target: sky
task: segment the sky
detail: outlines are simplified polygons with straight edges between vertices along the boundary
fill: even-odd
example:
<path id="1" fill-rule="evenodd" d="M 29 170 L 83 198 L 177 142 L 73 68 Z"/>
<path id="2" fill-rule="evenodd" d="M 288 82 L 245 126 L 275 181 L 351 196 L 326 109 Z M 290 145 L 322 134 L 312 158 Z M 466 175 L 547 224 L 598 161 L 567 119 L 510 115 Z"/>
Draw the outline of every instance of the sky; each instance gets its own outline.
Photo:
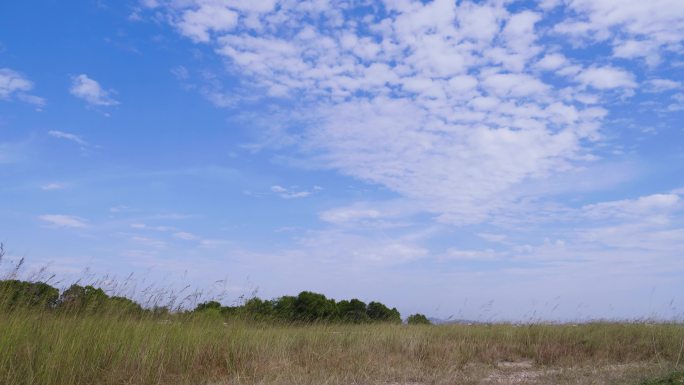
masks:
<path id="1" fill-rule="evenodd" d="M 122 294 L 137 295 L 146 287 L 172 288 L 182 294 L 187 286 L 229 304 L 251 295 L 270 298 L 311 290 L 338 299 L 380 300 L 407 315 L 418 312 L 445 319 L 500 320 L 683 319 L 684 313 L 684 3 L 679 0 L 626 1 L 616 0 L 471 1 L 359 0 L 169 0 L 75 1 L 39 0 L 0 3 L 0 220 L 0 238 L 8 252 L 0 268 L 6 273 L 23 256 L 22 277 L 49 277 L 57 286 L 73 281 L 127 282 Z"/>

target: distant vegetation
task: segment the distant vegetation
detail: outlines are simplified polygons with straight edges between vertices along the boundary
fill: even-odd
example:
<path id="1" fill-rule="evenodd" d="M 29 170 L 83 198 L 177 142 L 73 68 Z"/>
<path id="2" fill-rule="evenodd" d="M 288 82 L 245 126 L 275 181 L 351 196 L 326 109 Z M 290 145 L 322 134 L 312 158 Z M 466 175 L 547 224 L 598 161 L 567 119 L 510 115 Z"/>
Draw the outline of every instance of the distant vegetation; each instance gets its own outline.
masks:
<path id="1" fill-rule="evenodd" d="M 271 300 L 263 300 L 259 298 L 250 299 L 240 306 L 231 307 L 227 306 L 221 306 L 218 302 L 212 301 L 199 304 L 194 311 L 205 313 L 213 313 L 225 315 L 240 315 L 252 317 L 261 320 L 275 320 L 291 322 L 330 322 L 363 323 L 377 322 L 398 323 L 402 322 L 400 314 L 396 308 L 390 308 L 379 302 L 371 302 L 367 304 L 357 299 L 337 301 L 327 298 L 322 294 L 305 291 L 296 296 L 285 296 Z"/>
<path id="2" fill-rule="evenodd" d="M 421 325 L 419 324 L 426 325 L 430 325 L 431 323 L 430 321 L 425 315 L 421 314 L 415 314 L 408 317 L 407 322 L 410 325 Z"/>
<path id="3" fill-rule="evenodd" d="M 284 296 L 271 300 L 265 300 L 255 297 L 238 306 L 224 306 L 216 301 L 201 302 L 191 311 L 183 311 L 179 313 L 193 313 L 205 316 L 237 317 L 265 321 L 299 322 L 303 323 L 322 322 L 352 323 L 356 324 L 369 323 L 402 323 L 401 315 L 396 308 L 391 308 L 379 302 L 371 302 L 367 304 L 357 299 L 336 301 L 318 293 L 305 291 L 296 296 Z M 17 280 L 2 280 L 0 284 L 0 309 L 6 310 L 23 309 L 39 309 L 76 314 L 95 314 L 99 313 L 123 315 L 142 315 L 148 313 L 168 313 L 169 309 L 161 308 L 145 309 L 139 304 L 125 297 L 107 295 L 104 290 L 89 285 L 85 286 L 74 284 L 60 294 L 58 289 L 41 282 L 28 282 Z M 424 315 L 416 314 L 408 318 L 408 324 L 431 324 Z"/>
<path id="4" fill-rule="evenodd" d="M 43 282 L 29 282 L 17 280 L 1 280 L 0 285 L 0 310 L 8 311 L 15 310 L 37 309 L 71 313 L 73 314 L 106 312 L 110 314 L 114 313 L 125 314 L 136 314 L 143 313 L 143 308 L 135 302 L 125 297 L 107 295 L 102 289 L 91 286 L 82 286 L 74 284 L 60 294 L 59 290 Z"/>

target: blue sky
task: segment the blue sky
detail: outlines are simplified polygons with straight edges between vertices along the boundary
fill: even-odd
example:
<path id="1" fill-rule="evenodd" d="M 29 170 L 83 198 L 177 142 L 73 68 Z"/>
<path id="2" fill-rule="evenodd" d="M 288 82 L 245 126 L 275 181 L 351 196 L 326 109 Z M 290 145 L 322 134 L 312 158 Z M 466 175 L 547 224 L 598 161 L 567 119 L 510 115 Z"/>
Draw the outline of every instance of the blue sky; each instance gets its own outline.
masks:
<path id="1" fill-rule="evenodd" d="M 682 317 L 684 313 L 684 81 L 684 5 L 679 1 L 624 2 L 612 0 L 480 1 L 347 1 L 237 0 L 49 1 L 0 4 L 0 178 L 0 238 L 10 250 L 2 268 L 26 256 L 25 277 L 46 266 L 63 285 L 76 277 L 121 279 L 133 272 L 138 288 L 150 284 L 180 288 L 186 285 L 222 295 L 226 304 L 252 291 L 268 298 L 310 289 L 338 299 L 382 300 L 406 314 L 420 312 L 433 316 L 491 320 Z"/>

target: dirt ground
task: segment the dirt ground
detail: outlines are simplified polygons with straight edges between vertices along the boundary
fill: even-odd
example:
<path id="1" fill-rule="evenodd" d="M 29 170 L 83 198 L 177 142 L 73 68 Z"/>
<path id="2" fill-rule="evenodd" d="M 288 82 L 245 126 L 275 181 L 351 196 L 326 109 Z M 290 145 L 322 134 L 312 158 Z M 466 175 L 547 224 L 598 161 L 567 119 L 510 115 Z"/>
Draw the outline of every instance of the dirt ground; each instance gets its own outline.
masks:
<path id="1" fill-rule="evenodd" d="M 646 378 L 656 377 L 663 374 L 664 369 L 652 363 L 639 363 L 603 366 L 565 368 L 539 367 L 532 361 L 521 361 L 517 362 L 499 362 L 496 366 L 477 364 L 466 365 L 462 370 L 455 372 L 451 378 L 437 379 L 433 382 L 418 382 L 392 383 L 387 385 L 461 385 L 502 385 L 507 384 L 544 385 L 557 385 L 565 384 L 570 385 L 621 384 L 639 384 Z"/>

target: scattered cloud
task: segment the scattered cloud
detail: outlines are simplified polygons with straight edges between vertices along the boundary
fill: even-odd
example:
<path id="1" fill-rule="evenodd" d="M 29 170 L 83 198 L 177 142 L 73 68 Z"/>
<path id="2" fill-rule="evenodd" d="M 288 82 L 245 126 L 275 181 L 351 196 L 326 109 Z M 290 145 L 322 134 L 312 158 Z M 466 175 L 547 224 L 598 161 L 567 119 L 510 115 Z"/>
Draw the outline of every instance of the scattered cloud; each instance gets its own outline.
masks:
<path id="1" fill-rule="evenodd" d="M 208 42 L 210 37 L 209 32 L 223 32 L 231 30 L 237 24 L 238 14 L 221 5 L 208 3 L 200 5 L 200 7 L 194 10 L 185 10 L 177 24 L 177 26 L 183 34 L 198 42 Z"/>
<path id="2" fill-rule="evenodd" d="M 613 67 L 607 66 L 605 67 L 591 67 L 578 74 L 576 78 L 581 84 L 601 90 L 620 88 L 632 88 L 636 87 L 636 83 L 632 74 L 625 70 Z"/>
<path id="3" fill-rule="evenodd" d="M 320 214 L 322 220 L 333 223 L 343 223 L 356 222 L 364 220 L 381 218 L 381 212 L 375 209 L 367 208 L 355 208 L 340 208 L 328 210 Z"/>
<path id="4" fill-rule="evenodd" d="M 189 77 L 189 72 L 185 66 L 179 65 L 174 67 L 170 70 L 171 74 L 179 80 L 187 80 Z"/>
<path id="5" fill-rule="evenodd" d="M 586 67 L 554 46 L 544 44 L 545 33 L 569 33 L 562 28 L 549 32 L 537 26 L 546 16 L 534 10 L 511 11 L 504 2 L 436 1 L 425 3 L 393 2 L 366 8 L 349 4 L 333 7 L 284 0 L 252 7 L 228 3 L 197 1 L 159 3 L 179 32 L 196 43 L 207 44 L 228 63 L 229 69 L 243 75 L 252 95 L 295 101 L 294 107 L 264 123 L 268 133 L 267 145 L 296 147 L 305 162 L 387 188 L 410 200 L 424 211 L 435 213 L 440 221 L 459 224 L 482 222 L 524 198 L 520 185 L 580 166 L 591 160 L 591 144 L 601 138 L 599 130 L 608 110 L 598 104 L 606 91 L 619 90 L 628 95 L 637 87 L 635 74 L 611 64 Z M 236 106 L 234 95 L 248 92 L 212 88 L 212 99 L 216 105 Z M 272 191 L 285 198 L 306 197 L 311 193 L 274 185 Z M 343 15 L 351 11 L 363 14 L 352 21 Z M 545 72 L 551 70 L 558 79 L 550 81 Z"/>
<path id="6" fill-rule="evenodd" d="M 568 64 L 568 60 L 563 54 L 559 53 L 549 53 L 540 59 L 534 66 L 542 70 L 551 71 L 556 70 L 562 67 L 564 67 Z"/>
<path id="7" fill-rule="evenodd" d="M 143 246 L 148 247 L 155 249 L 159 249 L 167 247 L 166 246 L 166 242 L 163 241 L 158 239 L 148 237 L 138 236 L 134 236 L 129 240 Z"/>
<path id="8" fill-rule="evenodd" d="M 0 68 L 0 100 L 11 100 L 14 98 L 39 107 L 44 106 L 46 102 L 45 99 L 28 93 L 30 91 L 34 88 L 34 84 L 20 73 L 8 68 Z"/>
<path id="9" fill-rule="evenodd" d="M 182 232 L 176 232 L 172 235 L 175 237 L 179 239 L 191 241 L 192 240 L 197 240 L 200 238 L 199 237 L 191 233 L 180 231 Z"/>
<path id="10" fill-rule="evenodd" d="M 612 0 L 548 0 L 533 2 L 448 0 L 416 1 L 307 2 L 292 0 L 143 0 L 130 17 L 136 20 L 150 16 L 189 39 L 198 60 L 170 69 L 173 76 L 217 106 L 241 111 L 245 128 L 263 135 L 249 155 L 285 159 L 295 167 L 326 171 L 326 197 L 302 206 L 303 214 L 320 218 L 312 228 L 275 210 L 276 222 L 251 224 L 247 230 L 218 212 L 195 216 L 127 216 L 124 208 L 114 207 L 106 232 L 119 225 L 115 235 L 135 263 L 166 264 L 178 272 L 209 254 L 214 261 L 194 269 L 214 275 L 223 266 L 232 273 L 255 272 L 257 281 L 294 290 L 274 276 L 303 276 L 308 289 L 330 288 L 338 273 L 345 291 L 349 276 L 356 277 L 362 292 L 375 294 L 371 285 L 404 298 L 403 286 L 431 293 L 413 293 L 423 306 L 441 295 L 444 304 L 478 286 L 477 295 L 531 297 L 538 291 L 605 293 L 595 288 L 633 289 L 664 282 L 683 271 L 682 191 L 671 189 L 676 181 L 659 179 L 665 192 L 647 191 L 649 185 L 635 183 L 655 166 L 639 160 L 610 167 L 648 146 L 648 155 L 664 147 L 668 164 L 643 180 L 652 181 L 674 171 L 680 160 L 677 119 L 684 103 L 680 77 L 684 11 L 677 1 L 619 2 Z M 116 93 L 84 74 L 74 77 L 71 92 L 93 107 L 118 105 Z M 216 183 L 230 179 L 236 186 L 245 181 L 225 169 L 182 169 L 138 174 L 137 178 L 201 177 Z M 32 83 L 24 76 L 5 68 L 0 79 L 0 100 L 31 100 Z M 313 197 L 321 187 L 283 184 L 263 186 L 257 196 L 287 199 Z M 244 236 L 237 241 L 205 238 L 201 226 L 240 236 L 260 225 L 271 241 Z M 657 105 L 658 119 L 643 122 L 659 132 L 644 139 L 628 118 Z M 77 228 L 89 226 L 86 220 L 64 215 L 44 215 L 39 220 L 52 226 Z M 51 136 L 87 146 L 85 139 L 69 132 L 49 131 Z M 242 252 L 236 244 L 250 244 L 260 252 Z M 252 181 L 237 189 L 254 189 L 264 182 Z M 41 186 L 47 191 L 61 188 L 59 182 Z M 10 155 L 0 144 L 0 164 Z M 235 163 L 251 161 L 246 154 Z M 192 202 L 195 211 L 205 202 Z"/>
<path id="11" fill-rule="evenodd" d="M 89 143 L 79 136 L 75 134 L 71 133 L 64 132 L 62 131 L 52 130 L 48 132 L 49 135 L 56 138 L 68 140 L 78 144 L 83 147 L 88 147 Z"/>
<path id="12" fill-rule="evenodd" d="M 643 219 L 655 215 L 668 214 L 682 208 L 682 201 L 679 195 L 672 193 L 668 194 L 656 194 L 640 197 L 636 199 L 627 199 L 593 204 L 583 207 L 584 214 L 589 217 L 597 219 L 606 217 L 627 219 L 632 218 L 639 218 Z"/>
<path id="13" fill-rule="evenodd" d="M 411 217 L 421 211 L 421 208 L 406 200 L 394 200 L 392 201 L 359 202 L 346 206 L 332 208 L 324 211 L 319 214 L 320 219 L 331 224 L 353 228 L 383 228 L 387 229 L 408 226 L 411 221 Z"/>
<path id="14" fill-rule="evenodd" d="M 111 93 L 114 91 L 103 89 L 98 82 L 90 78 L 85 74 L 81 74 L 72 78 L 72 84 L 70 88 L 70 93 L 74 96 L 84 100 L 90 105 L 95 106 L 112 106 L 117 105 L 120 103 L 112 98 Z"/>
<path id="15" fill-rule="evenodd" d="M 178 228 L 171 226 L 167 226 L 161 225 L 151 226 L 144 223 L 137 222 L 128 224 L 130 228 L 138 230 L 144 230 L 157 232 L 162 233 L 166 233 L 170 235 L 174 238 L 186 241 L 204 241 L 201 237 L 192 233 L 180 230 Z M 141 237 L 137 240 L 141 243 L 140 239 L 147 239 L 147 237 Z"/>
<path id="16" fill-rule="evenodd" d="M 679 93 L 672 95 L 671 100 L 673 101 L 668 105 L 667 109 L 670 111 L 680 111 L 684 110 L 684 93 Z"/>
<path id="17" fill-rule="evenodd" d="M 288 189 L 283 187 L 279 185 L 274 185 L 271 187 L 271 191 L 277 194 L 282 198 L 287 199 L 291 199 L 304 198 L 308 197 L 313 193 L 310 191 L 306 191 L 304 190 L 298 191 L 292 188 Z"/>
<path id="18" fill-rule="evenodd" d="M 500 259 L 504 254 L 491 249 L 479 250 L 464 250 L 452 248 L 448 250 L 442 256 L 438 257 L 443 260 L 474 260 L 478 261 L 489 260 L 493 260 Z"/>
<path id="19" fill-rule="evenodd" d="M 119 205 L 111 207 L 110 206 L 109 211 L 112 213 L 118 213 L 130 210 L 130 207 L 123 205 Z"/>
<path id="20" fill-rule="evenodd" d="M 508 236 L 506 234 L 490 233 L 478 233 L 477 235 L 481 238 L 489 242 L 496 243 L 501 243 L 503 244 L 507 242 L 507 240 Z"/>
<path id="21" fill-rule="evenodd" d="M 62 183 L 49 183 L 41 186 L 41 189 L 45 191 L 48 191 L 61 190 L 66 188 L 66 185 Z"/>
<path id="22" fill-rule="evenodd" d="M 75 228 L 84 228 L 89 227 L 86 221 L 81 218 L 73 216 L 68 215 L 52 214 L 47 214 L 45 215 L 40 215 L 39 219 L 47 223 L 58 227 Z"/>
<path id="23" fill-rule="evenodd" d="M 228 245 L 232 242 L 226 240 L 214 239 L 202 239 L 199 244 L 199 247 L 205 249 L 215 249 L 224 246 Z"/>
<path id="24" fill-rule="evenodd" d="M 650 79 L 645 84 L 647 92 L 661 92 L 675 90 L 683 88 L 681 82 L 668 79 Z"/>
<path id="25" fill-rule="evenodd" d="M 567 7 L 573 16 L 569 17 L 557 24 L 554 28 L 557 32 L 568 35 L 580 41 L 589 43 L 596 42 L 609 42 L 613 47 L 615 57 L 624 58 L 643 58 L 647 64 L 654 66 L 659 64 L 664 53 L 679 50 L 681 41 L 684 36 L 684 8 L 675 0 L 658 0 L 646 2 L 618 3 L 611 0 L 575 0 L 567 3 Z"/>
<path id="26" fill-rule="evenodd" d="M 300 249 L 295 253 L 301 253 L 305 255 L 314 255 L 324 261 L 333 261 L 337 264 L 343 264 L 352 263 L 360 266 L 377 265 L 398 265 L 425 258 L 429 256 L 429 249 L 420 245 L 417 239 L 411 234 L 393 237 L 381 236 L 368 236 L 368 234 L 357 234 L 350 232 L 335 230 L 328 231 L 313 231 L 298 239 Z"/>

